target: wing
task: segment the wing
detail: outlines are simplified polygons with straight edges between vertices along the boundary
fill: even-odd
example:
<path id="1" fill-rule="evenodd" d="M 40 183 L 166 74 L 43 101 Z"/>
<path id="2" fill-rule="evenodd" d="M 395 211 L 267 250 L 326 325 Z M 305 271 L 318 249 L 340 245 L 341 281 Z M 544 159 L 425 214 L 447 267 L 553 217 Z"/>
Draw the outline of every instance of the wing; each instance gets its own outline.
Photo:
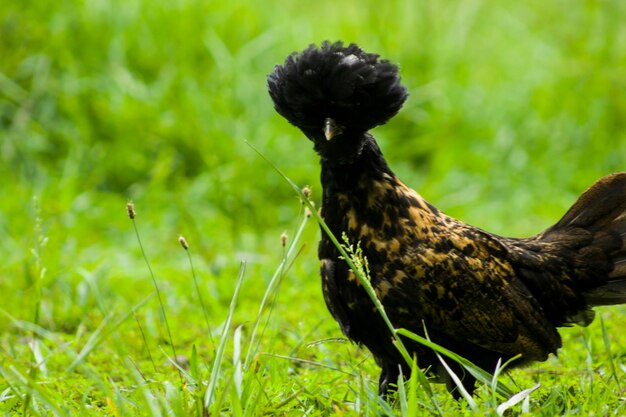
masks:
<path id="1" fill-rule="evenodd" d="M 421 239 L 402 254 L 402 258 L 389 263 L 381 276 L 386 277 L 374 283 L 393 321 L 399 326 L 421 333 L 424 321 L 427 327 L 458 343 L 470 342 L 483 348 L 509 357 L 521 353 L 526 360 L 545 360 L 549 354 L 561 346 L 561 339 L 555 328 L 546 318 L 540 305 L 521 281 L 516 277 L 515 270 L 507 260 L 508 250 L 496 237 L 441 214 L 441 223 L 427 239 L 428 245 Z"/>

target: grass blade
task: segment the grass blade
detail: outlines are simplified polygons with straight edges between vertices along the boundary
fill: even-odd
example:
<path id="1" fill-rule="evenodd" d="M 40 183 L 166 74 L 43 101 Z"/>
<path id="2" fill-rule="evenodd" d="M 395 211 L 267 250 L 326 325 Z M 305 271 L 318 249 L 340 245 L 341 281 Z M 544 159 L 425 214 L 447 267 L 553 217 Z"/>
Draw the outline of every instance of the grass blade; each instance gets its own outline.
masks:
<path id="1" fill-rule="evenodd" d="M 608 358 L 611 370 L 611 376 L 614 380 L 617 386 L 619 391 L 621 391 L 620 383 L 617 374 L 615 363 L 615 361 L 611 352 L 611 348 L 610 341 L 608 337 L 608 334 L 602 314 L 599 314 L 604 344 L 605 348 Z"/>
<path id="2" fill-rule="evenodd" d="M 483 370 L 472 362 L 437 344 L 432 342 L 425 338 L 405 329 L 397 329 L 397 333 L 421 344 L 455 361 L 463 366 L 478 380 L 486 384 L 491 384 L 493 377 L 493 375 Z M 499 383 L 497 387 L 497 392 L 504 397 L 507 398 L 513 395 L 513 391 L 502 383 Z"/>
<path id="3" fill-rule="evenodd" d="M 302 233 L 308 221 L 308 216 L 305 215 L 296 231 L 295 235 L 288 247 L 279 265 L 266 288 L 252 329 L 245 360 L 244 363 L 244 369 L 248 370 L 253 359 L 258 352 L 260 341 L 255 344 L 257 337 L 261 317 L 268 303 L 270 296 L 274 292 L 286 270 L 286 266 L 294 251 L 300 239 Z M 269 321 L 269 317 L 268 317 L 265 324 Z"/>
<path id="4" fill-rule="evenodd" d="M 408 403 L 407 408 L 407 417 L 416 416 L 418 411 L 418 405 L 417 392 L 418 386 L 416 376 L 419 376 L 418 372 L 423 375 L 422 371 L 419 368 L 415 359 L 411 364 L 412 368 L 412 373 L 413 377 L 409 381 L 409 388 L 407 398 Z"/>
<path id="5" fill-rule="evenodd" d="M 436 355 L 440 362 L 444 367 L 446 371 L 452 379 L 460 393 L 467 402 L 472 410 L 476 410 L 476 403 L 472 396 L 468 393 L 460 379 L 441 356 L 438 352 Z"/>
<path id="6" fill-rule="evenodd" d="M 405 384 L 405 379 L 401 367 L 399 367 L 399 373 L 397 385 L 397 392 L 398 400 L 400 407 L 401 415 L 404 417 L 408 416 L 408 402 Z"/>
<path id="7" fill-rule="evenodd" d="M 25 401 L 24 406 L 24 411 L 33 411 L 31 408 L 35 400 L 37 400 L 47 407 L 55 416 L 60 416 L 64 414 L 55 401 L 50 398 L 44 388 L 38 384 L 31 378 L 22 374 L 14 367 L 4 368 L 0 363 L 0 374 L 10 386 L 15 394 L 21 397 L 20 393 L 18 390 L 20 387 L 24 394 Z"/>
<path id="8" fill-rule="evenodd" d="M 234 312 L 239 292 L 243 279 L 245 270 L 246 262 L 242 261 L 240 265 L 240 268 L 233 296 L 232 297 L 227 318 L 224 324 L 218 347 L 213 364 L 208 388 L 207 388 L 204 400 L 204 405 L 205 409 L 208 409 L 214 396 L 218 381 L 222 362 L 225 350 L 228 333 Z"/>
<path id="9" fill-rule="evenodd" d="M 243 376 L 241 357 L 241 351 L 242 327 L 240 324 L 235 330 L 233 340 L 234 350 L 233 355 L 234 381 L 236 392 L 239 399 L 241 400 L 242 392 Z"/>
<path id="10" fill-rule="evenodd" d="M 519 392 L 510 397 L 509 399 L 501 404 L 497 407 L 496 412 L 498 416 L 503 416 L 505 411 L 514 406 L 520 402 L 525 401 L 529 398 L 530 394 L 542 385 L 539 383 L 532 387 Z"/>
<path id="11" fill-rule="evenodd" d="M 67 373 L 71 373 L 84 359 L 92 351 L 104 340 L 121 325 L 143 305 L 155 295 L 151 293 L 142 300 L 127 313 L 112 324 L 110 328 L 106 329 L 107 325 L 113 316 L 112 313 L 106 316 L 96 330 L 91 335 L 78 355 L 66 370 Z"/>

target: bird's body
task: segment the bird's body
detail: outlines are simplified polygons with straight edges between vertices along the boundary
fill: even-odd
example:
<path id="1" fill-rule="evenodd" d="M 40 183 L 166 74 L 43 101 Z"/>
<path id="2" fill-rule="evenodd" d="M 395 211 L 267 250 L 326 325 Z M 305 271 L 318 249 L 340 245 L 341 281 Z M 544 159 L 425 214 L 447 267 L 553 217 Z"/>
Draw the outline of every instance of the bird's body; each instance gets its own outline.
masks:
<path id="1" fill-rule="evenodd" d="M 573 324 L 589 324 L 593 318 L 592 306 L 626 302 L 626 174 L 614 174 L 599 181 L 589 189 L 555 226 L 536 236 L 525 239 L 506 238 L 491 234 L 443 214 L 396 177 L 387 164 L 369 129 L 388 120 L 399 110 L 406 97 L 406 90 L 400 85 L 396 67 L 351 45 L 324 43 L 320 49 L 312 46 L 300 54 L 292 54 L 268 79 L 269 89 L 277 111 L 302 130 L 312 141 L 321 158 L 323 195 L 322 216 L 336 237 L 345 233 L 350 242 L 358 242 L 368 262 L 372 284 L 393 325 L 423 335 L 425 327 L 431 339 L 491 372 L 499 361 L 522 355 L 516 364 L 544 360 L 561 346 L 561 339 L 556 328 Z M 323 234 L 319 248 L 323 291 L 327 306 L 347 337 L 369 349 L 382 369 L 380 391 L 386 392 L 389 384 L 396 382 L 400 366 L 409 371 L 392 342 L 391 334 L 363 288 L 327 236 Z M 410 344 L 410 349 L 417 354 L 419 365 L 438 374 L 453 387 L 432 351 L 418 344 Z M 474 379 L 468 374 L 462 381 L 468 390 L 473 391 Z M 462 375 L 462 370 L 452 364 L 453 369 Z"/>

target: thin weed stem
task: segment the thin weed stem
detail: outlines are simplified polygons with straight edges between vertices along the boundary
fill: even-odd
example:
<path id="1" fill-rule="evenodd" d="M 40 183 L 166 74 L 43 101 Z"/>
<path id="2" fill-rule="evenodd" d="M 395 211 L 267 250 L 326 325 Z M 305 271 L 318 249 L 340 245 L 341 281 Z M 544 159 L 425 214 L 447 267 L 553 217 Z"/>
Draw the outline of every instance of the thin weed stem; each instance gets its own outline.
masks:
<path id="1" fill-rule="evenodd" d="M 294 237 L 284 253 L 282 260 L 271 279 L 263 296 L 253 327 L 250 338 L 250 340 L 244 363 L 244 369 L 248 369 L 259 348 L 260 340 L 255 343 L 261 318 L 271 295 L 280 282 L 281 279 L 284 274 L 288 259 L 289 259 L 294 251 L 306 224 L 308 220 L 308 216 L 304 215 L 302 220 L 296 232 Z M 263 328 L 264 330 L 269 320 L 269 316 Z"/>
<path id="2" fill-rule="evenodd" d="M 620 383 L 616 368 L 614 359 L 611 351 L 611 347 L 607 329 L 606 328 L 603 315 L 599 313 L 604 344 L 610 367 L 611 371 L 611 377 L 615 382 L 619 391 L 621 391 Z"/>
<path id="3" fill-rule="evenodd" d="M 176 362 L 177 358 L 177 355 L 165 309 L 160 290 L 158 285 L 150 263 L 144 249 L 135 219 L 136 215 L 133 204 L 128 202 L 127 207 L 128 215 L 132 222 L 135 233 L 142 255 L 150 274 L 159 303 L 161 312 L 166 328 L 170 345 L 172 350 L 173 358 Z M 184 382 L 183 378 L 179 371 L 180 387 L 183 390 Z"/>
<path id="4" fill-rule="evenodd" d="M 198 282 L 192 258 L 189 247 L 186 240 L 183 236 L 179 236 L 179 241 L 181 244 L 187 255 L 191 271 L 194 284 L 203 313 L 212 349 L 215 353 L 215 345 L 211 330 L 209 318 L 207 309 L 203 299 L 201 291 Z"/>
<path id="5" fill-rule="evenodd" d="M 143 342 L 146 347 L 149 358 L 153 366 L 154 371 L 157 372 L 157 370 L 156 365 L 154 360 L 144 332 L 143 328 L 135 311 L 133 309 L 133 315 L 140 331 Z"/>
<path id="6" fill-rule="evenodd" d="M 42 256 L 43 248 L 47 242 L 47 238 L 43 232 L 41 213 L 41 206 L 37 197 L 33 197 L 33 203 L 35 214 L 35 224 L 34 229 L 36 241 L 32 251 L 34 257 L 36 274 L 34 280 L 35 294 L 33 318 L 33 322 L 37 327 L 40 323 L 40 319 L 42 299 L 42 282 L 45 276 L 46 269 L 43 265 Z M 39 368 L 37 364 L 38 360 L 35 353 L 38 348 L 39 339 L 33 331 L 32 338 L 32 342 L 33 362 L 28 372 L 28 377 L 34 380 L 37 378 Z M 23 413 L 26 414 L 32 399 L 29 390 L 23 403 Z"/>

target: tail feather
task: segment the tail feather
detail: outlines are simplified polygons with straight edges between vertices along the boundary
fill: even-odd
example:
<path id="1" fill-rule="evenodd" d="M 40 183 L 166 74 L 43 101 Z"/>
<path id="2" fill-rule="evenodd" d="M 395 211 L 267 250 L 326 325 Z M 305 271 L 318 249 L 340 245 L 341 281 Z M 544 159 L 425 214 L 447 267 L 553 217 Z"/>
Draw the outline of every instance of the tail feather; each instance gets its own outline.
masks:
<path id="1" fill-rule="evenodd" d="M 576 253 L 571 259 L 573 264 L 583 274 L 577 278 L 579 283 L 583 288 L 583 297 L 588 306 L 609 305 L 626 303 L 626 171 L 609 175 L 599 180 L 581 195 L 560 221 L 539 236 L 542 241 L 555 243 Z"/>
<path id="2" fill-rule="evenodd" d="M 613 269 L 609 275 L 609 278 L 613 279 L 621 277 L 626 277 L 626 252 L 622 252 L 613 258 Z"/>
<path id="3" fill-rule="evenodd" d="M 622 238 L 626 238 L 626 211 L 610 223 L 610 228 L 616 231 Z"/>
<path id="4" fill-rule="evenodd" d="M 601 179 L 589 188 L 553 228 L 582 228 L 591 232 L 597 237 L 604 237 L 594 239 L 592 245 L 604 251 L 611 268 L 604 282 L 599 282 L 597 286 L 584 292 L 584 298 L 590 306 L 621 304 L 626 303 L 626 173 L 615 173 Z"/>
<path id="5" fill-rule="evenodd" d="M 612 305 L 626 303 L 626 278 L 624 279 L 619 279 L 606 281 L 602 286 L 593 289 L 584 293 L 585 299 L 591 306 Z"/>
<path id="6" fill-rule="evenodd" d="M 599 180 L 580 196 L 559 222 L 538 235 L 525 239 L 509 239 L 505 241 L 511 249 L 511 260 L 521 280 L 540 303 L 547 317 L 557 326 L 566 326 L 572 324 L 588 325 L 593 319 L 592 307 L 602 305 L 626 304 L 626 172 L 609 175 Z"/>
<path id="7" fill-rule="evenodd" d="M 551 229 L 556 229 L 568 226 L 589 227 L 593 227 L 599 229 L 607 227 L 612 228 L 616 227 L 620 229 L 620 234 L 626 233 L 626 171 L 609 175 L 599 180 L 584 192 L 558 223 L 554 225 Z"/>

